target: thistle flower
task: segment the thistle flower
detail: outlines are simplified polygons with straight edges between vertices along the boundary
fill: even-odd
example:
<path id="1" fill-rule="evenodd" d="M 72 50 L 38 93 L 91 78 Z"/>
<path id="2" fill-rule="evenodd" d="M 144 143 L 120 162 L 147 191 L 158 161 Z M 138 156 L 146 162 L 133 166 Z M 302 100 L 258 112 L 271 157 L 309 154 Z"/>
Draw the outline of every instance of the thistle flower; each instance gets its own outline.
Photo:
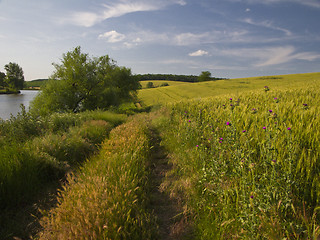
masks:
<path id="1" fill-rule="evenodd" d="M 291 127 L 289 127 L 286 129 L 290 131 L 291 129 Z"/>
<path id="2" fill-rule="evenodd" d="M 231 123 L 230 122 L 226 122 L 226 125 L 231 126 Z"/>
<path id="3" fill-rule="evenodd" d="M 271 110 L 267 110 L 271 113 L 274 111 Z"/>
<path id="4" fill-rule="evenodd" d="M 245 131 L 247 130 L 242 130 L 243 133 L 247 132 Z"/>
<path id="5" fill-rule="evenodd" d="M 264 129 L 266 129 L 265 125 L 263 128 Z"/>

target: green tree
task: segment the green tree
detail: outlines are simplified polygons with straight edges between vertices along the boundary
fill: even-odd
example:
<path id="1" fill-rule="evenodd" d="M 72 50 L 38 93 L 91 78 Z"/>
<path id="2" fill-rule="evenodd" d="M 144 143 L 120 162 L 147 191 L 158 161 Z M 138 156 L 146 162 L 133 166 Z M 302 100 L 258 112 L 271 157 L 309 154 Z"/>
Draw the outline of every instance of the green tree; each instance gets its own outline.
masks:
<path id="1" fill-rule="evenodd" d="M 6 76 L 5 73 L 1 72 L 0 73 L 0 87 L 4 87 L 5 85 L 5 80 Z"/>
<path id="2" fill-rule="evenodd" d="M 154 86 L 153 82 L 148 82 L 146 86 L 148 88 L 154 88 Z"/>
<path id="3" fill-rule="evenodd" d="M 24 78 L 24 74 L 22 68 L 16 63 L 14 63 L 10 62 L 10 63 L 5 65 L 6 74 L 6 78 L 5 80 L 8 87 L 12 89 L 17 91 L 18 90 L 23 89 L 25 80 Z"/>
<path id="4" fill-rule="evenodd" d="M 127 68 L 117 66 L 115 61 L 110 59 L 108 55 L 94 58 L 90 58 L 88 54 L 82 53 L 80 47 L 76 47 L 73 51 L 68 52 L 64 54 L 60 64 L 54 64 L 55 70 L 47 84 L 43 88 L 40 94 L 34 100 L 31 104 L 31 111 L 36 111 L 40 114 L 46 114 L 52 112 L 77 112 L 87 110 L 92 110 L 98 108 L 105 109 L 112 105 L 118 105 L 123 102 L 130 101 L 134 98 L 136 91 L 140 86 L 138 79 L 131 75 L 131 70 Z"/>
<path id="5" fill-rule="evenodd" d="M 211 79 L 211 73 L 208 71 L 202 71 L 198 78 L 198 81 L 201 82 L 206 81 L 210 81 Z"/>

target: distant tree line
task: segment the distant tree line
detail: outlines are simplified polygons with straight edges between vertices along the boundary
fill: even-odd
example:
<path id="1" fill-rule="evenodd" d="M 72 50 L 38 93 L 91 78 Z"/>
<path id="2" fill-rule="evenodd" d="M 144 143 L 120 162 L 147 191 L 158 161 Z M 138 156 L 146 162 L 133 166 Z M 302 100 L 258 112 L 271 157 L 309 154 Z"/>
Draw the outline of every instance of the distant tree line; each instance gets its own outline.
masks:
<path id="1" fill-rule="evenodd" d="M 163 80 L 172 81 L 191 82 L 208 81 L 221 80 L 225 78 L 221 78 L 211 77 L 211 73 L 210 72 L 206 71 L 200 74 L 200 76 L 194 75 L 186 75 L 166 74 L 139 74 L 135 75 L 139 81 L 154 80 Z M 200 77 L 203 76 L 205 77 Z"/>
<path id="2" fill-rule="evenodd" d="M 4 90 L 6 92 L 17 92 L 22 89 L 23 89 L 25 81 L 24 76 L 24 74 L 22 68 L 16 63 L 14 63 L 10 62 L 4 66 L 6 73 L 0 72 L 0 89 Z"/>

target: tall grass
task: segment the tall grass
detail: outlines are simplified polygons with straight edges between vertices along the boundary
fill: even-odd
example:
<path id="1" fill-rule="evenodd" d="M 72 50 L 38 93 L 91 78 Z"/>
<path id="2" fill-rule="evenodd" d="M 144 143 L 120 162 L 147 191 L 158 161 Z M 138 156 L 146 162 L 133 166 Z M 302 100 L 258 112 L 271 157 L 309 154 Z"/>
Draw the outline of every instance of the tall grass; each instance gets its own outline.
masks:
<path id="1" fill-rule="evenodd" d="M 138 96 L 141 101 L 142 105 L 146 106 L 162 104 L 166 104 L 172 102 L 184 101 L 190 99 L 199 98 L 203 98 L 228 94 L 237 94 L 254 90 L 260 89 L 267 85 L 273 89 L 275 88 L 280 89 L 286 89 L 304 87 L 306 83 L 319 82 L 320 78 L 320 73 L 308 73 L 306 74 L 295 74 L 274 76 L 258 77 L 235 79 L 220 80 L 207 82 L 195 83 L 185 83 L 180 85 L 176 85 L 163 88 L 142 89 L 138 91 Z"/>
<path id="2" fill-rule="evenodd" d="M 298 90 L 289 90 L 285 91 L 263 88 L 259 91 L 247 94 L 223 96 L 205 100 L 195 100 L 176 104 L 168 106 L 170 117 L 162 127 L 165 145 L 175 154 L 172 160 L 174 167 L 172 175 L 176 176 L 176 181 L 172 183 L 171 190 L 173 195 L 183 190 L 185 207 L 193 218 L 198 239 L 316 239 L 320 232 L 318 215 L 320 196 L 319 166 L 320 136 L 317 127 L 320 123 L 318 115 L 320 108 L 319 92 L 315 86 Z"/>
<path id="3" fill-rule="evenodd" d="M 58 200 L 60 204 L 48 214 L 42 221 L 43 231 L 40 235 L 40 239 L 154 239 L 155 233 L 155 224 L 154 219 L 147 209 L 148 199 L 148 160 L 150 153 L 150 142 L 148 130 L 144 119 L 140 117 L 116 128 L 110 132 L 110 139 L 104 142 L 99 155 L 88 161 L 76 176 L 72 175 L 68 176 L 68 183 L 61 192 Z"/>
<path id="4" fill-rule="evenodd" d="M 122 115 L 105 112 L 97 111 L 95 112 L 87 112 L 80 115 L 62 114 L 54 114 L 51 119 L 37 119 L 25 112 L 23 112 L 15 118 L 11 118 L 10 121 L 1 123 L 0 150 L 0 208 L 15 207 L 19 204 L 26 203 L 33 198 L 35 194 L 43 189 L 46 185 L 63 177 L 65 173 L 69 171 L 71 167 L 79 166 L 88 156 L 98 149 L 98 145 L 107 137 L 111 129 L 126 118 Z"/>

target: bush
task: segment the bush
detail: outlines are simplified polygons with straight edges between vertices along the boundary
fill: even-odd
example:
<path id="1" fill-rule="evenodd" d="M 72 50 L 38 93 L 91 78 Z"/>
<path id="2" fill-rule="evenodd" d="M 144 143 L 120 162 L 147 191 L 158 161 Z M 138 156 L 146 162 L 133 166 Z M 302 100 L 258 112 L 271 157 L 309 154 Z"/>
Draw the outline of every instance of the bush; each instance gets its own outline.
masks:
<path id="1" fill-rule="evenodd" d="M 146 86 L 148 88 L 154 88 L 154 86 L 153 82 L 148 82 Z"/>

